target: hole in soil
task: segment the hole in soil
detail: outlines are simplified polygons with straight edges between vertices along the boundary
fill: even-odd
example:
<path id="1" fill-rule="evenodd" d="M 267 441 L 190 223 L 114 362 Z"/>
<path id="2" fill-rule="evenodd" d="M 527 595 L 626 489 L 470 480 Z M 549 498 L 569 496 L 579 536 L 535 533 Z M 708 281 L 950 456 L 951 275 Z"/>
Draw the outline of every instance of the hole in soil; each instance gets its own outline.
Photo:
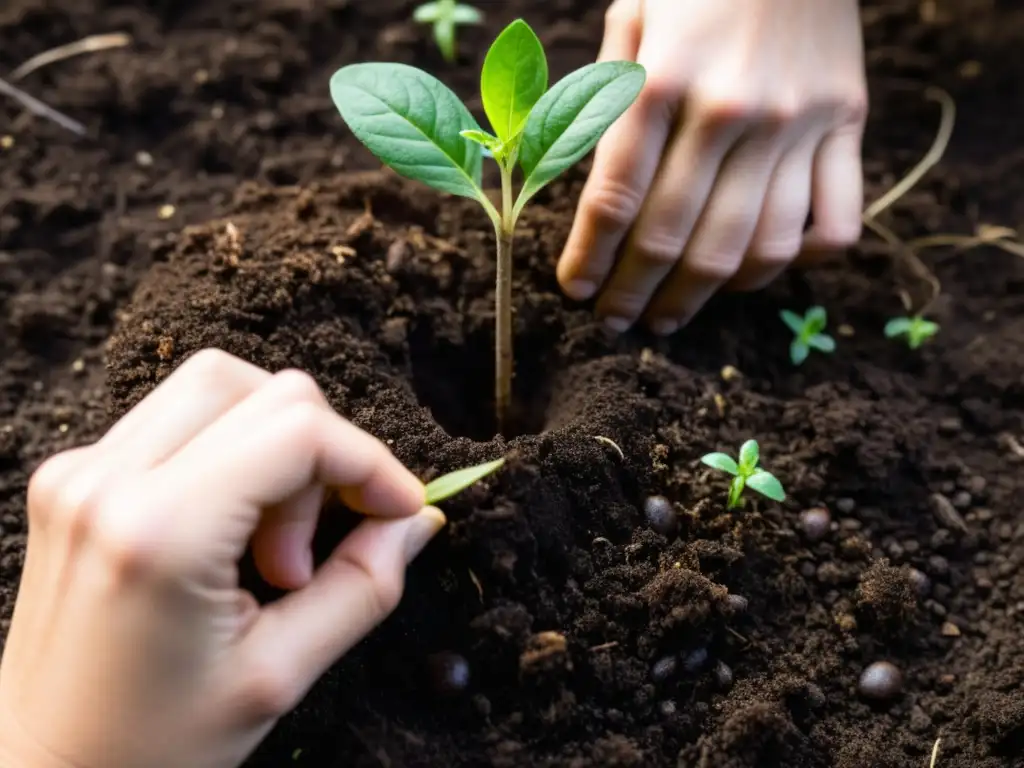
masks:
<path id="1" fill-rule="evenodd" d="M 452 437 L 464 437 L 483 442 L 490 441 L 497 433 L 494 405 L 493 333 L 488 329 L 452 333 L 452 329 L 436 329 L 428 323 L 417 327 L 410 335 L 413 386 L 420 404 L 428 408 L 439 425 Z M 504 434 L 509 439 L 522 435 L 537 434 L 544 430 L 551 393 L 552 369 L 548 364 L 550 341 L 528 333 L 517 340 L 512 414 Z"/>

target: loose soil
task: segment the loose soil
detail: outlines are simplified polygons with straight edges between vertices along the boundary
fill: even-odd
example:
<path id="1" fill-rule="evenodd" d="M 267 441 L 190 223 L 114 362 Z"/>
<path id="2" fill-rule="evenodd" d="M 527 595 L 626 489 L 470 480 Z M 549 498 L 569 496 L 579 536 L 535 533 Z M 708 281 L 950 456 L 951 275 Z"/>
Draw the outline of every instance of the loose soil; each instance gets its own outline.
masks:
<path id="1" fill-rule="evenodd" d="M 1024 260 L 991 249 L 926 255 L 945 289 L 933 312 L 943 332 L 916 354 L 881 336 L 885 320 L 902 311 L 899 294 L 928 295 L 918 276 L 868 240 L 841 263 L 785 277 L 763 294 L 721 297 L 677 338 L 613 337 L 559 293 L 553 272 L 586 168 L 577 169 L 539 198 L 519 227 L 516 261 L 517 438 L 494 438 L 490 413 L 493 241 L 481 211 L 384 173 L 348 134 L 328 98 L 327 79 L 342 64 L 362 59 L 416 62 L 471 98 L 485 44 L 513 16 L 525 15 L 549 45 L 555 77 L 594 58 L 604 9 L 583 0 L 516 0 L 491 4 L 487 29 L 466 31 L 461 65 L 447 68 L 397 0 L 223 0 L 135 3 L 70 0 L 8 0 L 0 12 L 0 73 L 47 49 L 97 32 L 129 31 L 135 46 L 49 66 L 22 83 L 33 94 L 91 126 L 83 141 L 0 102 L 0 191 L 0 601 L 5 635 L 23 556 L 25 488 L 30 472 L 47 454 L 94 439 L 195 350 L 214 345 L 273 370 L 296 366 L 314 374 L 334 406 L 383 440 L 423 478 L 508 453 L 507 469 L 444 506 L 452 523 L 410 571 L 406 599 L 391 619 L 329 673 L 250 761 L 251 766 L 674 766 L 678 768 L 924 768 L 939 736 L 941 768 L 1024 767 L 1024 478 Z M 938 117 L 922 90 L 933 83 L 951 92 L 961 108 L 955 138 L 945 161 L 885 219 L 902 236 L 971 231 L 981 223 L 1024 227 L 1020 95 L 1015 58 L 1024 42 L 1024 13 L 1007 1 L 939 3 L 864 3 L 874 107 L 865 150 L 870 196 L 878 196 L 928 149 Z M 732 450 L 752 435 L 791 495 L 783 506 L 754 500 L 740 513 L 724 512 L 725 481 L 697 462 L 709 450 Z M 778 310 L 827 306 L 840 351 L 792 369 Z M 858 675 L 879 659 L 898 664 L 906 679 L 901 696 L 876 704 L 858 695 Z M 460 653 L 471 664 L 470 686 L 454 696 L 438 691 L 429 654 Z M 669 497 L 681 519 L 679 537 L 667 538 L 646 525 L 642 506 L 650 493 Z M 801 510 L 828 506 L 834 523 L 824 539 L 812 543 L 798 525 Z M 327 552 L 349 519 L 337 509 L 319 539 Z"/>

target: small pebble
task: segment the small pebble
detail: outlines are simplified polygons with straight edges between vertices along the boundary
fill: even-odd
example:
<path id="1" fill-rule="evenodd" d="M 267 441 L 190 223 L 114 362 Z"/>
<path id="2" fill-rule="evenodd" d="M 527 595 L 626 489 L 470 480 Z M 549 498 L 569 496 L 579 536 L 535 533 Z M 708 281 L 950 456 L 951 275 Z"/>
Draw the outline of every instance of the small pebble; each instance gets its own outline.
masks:
<path id="1" fill-rule="evenodd" d="M 176 211 L 175 206 L 168 204 L 163 204 L 158 211 L 158 217 L 162 220 L 167 220 L 173 217 Z"/>
<path id="2" fill-rule="evenodd" d="M 858 689 L 861 695 L 866 698 L 878 701 L 882 701 L 894 698 L 902 692 L 903 684 L 903 676 L 900 670 L 893 663 L 883 661 L 873 663 L 865 669 L 860 677 Z"/>
<path id="3" fill-rule="evenodd" d="M 730 613 L 734 615 L 744 613 L 746 612 L 749 606 L 749 600 L 744 596 L 730 593 L 726 598 L 726 604 Z"/>
<path id="4" fill-rule="evenodd" d="M 946 576 L 949 571 L 949 564 L 945 557 L 938 555 L 932 555 L 928 560 L 929 570 L 934 577 L 940 578 Z"/>
<path id="5" fill-rule="evenodd" d="M 668 717 L 674 716 L 678 708 L 673 700 L 667 700 L 660 703 L 659 708 L 663 716 Z"/>
<path id="6" fill-rule="evenodd" d="M 931 496 L 930 500 L 933 513 L 938 523 L 947 529 L 966 533 L 968 529 L 966 523 L 953 503 L 945 495 L 936 493 Z"/>
<path id="7" fill-rule="evenodd" d="M 443 696 L 450 696 L 458 694 L 466 690 L 469 686 L 471 676 L 469 663 L 466 658 L 459 654 L 452 652 L 440 652 L 430 656 L 427 661 L 428 672 L 431 684 L 435 692 Z"/>
<path id="8" fill-rule="evenodd" d="M 674 675 L 678 667 L 678 661 L 676 656 L 672 655 L 661 658 L 655 662 L 651 669 L 651 679 L 655 682 L 662 682 L 668 679 Z"/>
<path id="9" fill-rule="evenodd" d="M 909 568 L 909 577 L 918 596 L 922 598 L 927 597 L 931 591 L 931 581 L 927 575 L 921 571 L 915 568 Z"/>
<path id="10" fill-rule="evenodd" d="M 684 670 L 690 673 L 694 673 L 699 671 L 704 667 L 708 660 L 709 654 L 706 648 L 698 648 L 693 651 L 684 658 L 683 663 Z"/>
<path id="11" fill-rule="evenodd" d="M 151 153 L 144 151 L 140 151 L 136 153 L 135 158 L 136 163 L 141 167 L 149 167 L 153 165 L 153 159 Z"/>
<path id="12" fill-rule="evenodd" d="M 734 682 L 734 674 L 731 668 L 723 662 L 720 661 L 715 664 L 714 673 L 716 681 L 721 688 L 726 689 L 731 688 Z"/>
<path id="13" fill-rule="evenodd" d="M 13 136 L 8 135 L 0 136 L 0 148 L 5 150 L 9 149 L 13 147 L 15 142 Z"/>
<path id="14" fill-rule="evenodd" d="M 854 500 L 850 498 L 841 498 L 836 501 L 836 507 L 839 512 L 847 515 L 853 512 L 856 508 L 856 504 Z"/>
<path id="15" fill-rule="evenodd" d="M 971 495 L 968 491 L 962 490 L 954 494 L 952 501 L 955 508 L 961 511 L 967 510 L 971 507 L 973 500 Z"/>
<path id="16" fill-rule="evenodd" d="M 952 435 L 961 431 L 963 426 L 962 421 L 956 417 L 950 417 L 939 420 L 938 427 L 940 433 L 948 435 Z"/>
<path id="17" fill-rule="evenodd" d="M 951 622 L 947 621 L 942 624 L 941 631 L 942 636 L 952 638 L 961 636 L 961 632 L 958 626 Z"/>
<path id="18" fill-rule="evenodd" d="M 817 542 L 822 540 L 828 535 L 831 523 L 831 516 L 828 510 L 823 507 L 816 507 L 801 512 L 799 519 L 799 523 L 801 530 L 806 538 L 812 542 Z"/>
<path id="19" fill-rule="evenodd" d="M 644 503 L 644 513 L 650 527 L 658 533 L 672 540 L 678 533 L 678 517 L 670 501 L 663 496 L 654 495 L 647 498 Z"/>

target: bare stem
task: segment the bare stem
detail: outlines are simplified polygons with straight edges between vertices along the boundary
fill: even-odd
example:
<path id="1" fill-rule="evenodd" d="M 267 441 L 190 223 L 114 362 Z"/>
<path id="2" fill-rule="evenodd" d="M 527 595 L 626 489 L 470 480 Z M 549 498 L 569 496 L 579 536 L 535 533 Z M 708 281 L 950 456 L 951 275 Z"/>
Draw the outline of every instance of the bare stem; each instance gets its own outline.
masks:
<path id="1" fill-rule="evenodd" d="M 503 162 L 501 171 L 502 185 L 502 209 L 500 222 L 496 228 L 497 252 L 495 368 L 495 403 L 498 432 L 504 432 L 508 427 L 512 401 L 513 358 L 512 306 L 512 261 L 515 220 L 513 206 L 512 173 Z"/>

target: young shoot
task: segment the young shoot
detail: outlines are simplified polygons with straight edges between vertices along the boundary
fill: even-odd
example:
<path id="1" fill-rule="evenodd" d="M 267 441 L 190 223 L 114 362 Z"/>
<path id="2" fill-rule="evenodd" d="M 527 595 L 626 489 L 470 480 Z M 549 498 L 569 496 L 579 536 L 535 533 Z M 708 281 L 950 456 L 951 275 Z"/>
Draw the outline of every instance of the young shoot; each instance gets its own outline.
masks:
<path id="1" fill-rule="evenodd" d="M 492 130 L 484 131 L 460 99 L 440 81 L 416 68 L 403 64 L 363 63 L 343 67 L 331 77 L 331 96 L 351 131 L 379 160 L 400 174 L 444 192 L 476 200 L 487 213 L 495 229 L 497 245 L 495 375 L 495 408 L 499 431 L 505 429 L 511 404 L 513 367 L 511 282 L 513 238 L 516 224 L 526 204 L 548 184 L 590 152 L 604 133 L 636 99 L 647 80 L 643 66 L 628 61 L 608 61 L 588 65 L 570 74 L 549 89 L 548 63 L 542 44 L 527 23 L 517 19 L 502 32 L 487 52 L 481 78 L 481 100 Z M 495 207 L 481 187 L 484 150 L 495 160 L 501 175 L 501 204 Z M 513 176 L 517 168 L 523 177 L 516 195 Z"/>
<path id="2" fill-rule="evenodd" d="M 434 505 L 450 498 L 471 486 L 501 468 L 506 460 L 502 458 L 497 460 L 476 466 L 462 469 L 437 478 L 426 485 L 426 505 Z"/>
<path id="3" fill-rule="evenodd" d="M 738 462 L 727 454 L 718 452 L 707 454 L 700 460 L 706 465 L 733 476 L 729 489 L 727 508 L 734 509 L 742 506 L 742 492 L 748 487 L 774 501 L 781 502 L 785 501 L 785 492 L 779 480 L 772 474 L 758 467 L 759 459 L 759 447 L 756 440 L 747 440 L 740 448 Z"/>
<path id="4" fill-rule="evenodd" d="M 835 350 L 836 344 L 834 338 L 823 332 L 827 324 L 827 316 L 826 311 L 821 305 L 810 308 L 803 317 L 789 310 L 783 310 L 780 314 L 781 318 L 794 334 L 794 338 L 790 346 L 790 358 L 793 364 L 799 366 L 808 358 L 811 348 L 830 355 Z"/>
<path id="5" fill-rule="evenodd" d="M 432 25 L 434 39 L 445 60 L 450 63 L 455 63 L 457 56 L 457 27 L 464 25 L 480 25 L 484 18 L 482 12 L 473 6 L 458 3 L 454 0 L 438 0 L 434 2 L 428 2 L 415 9 L 413 19 L 418 23 Z"/>
<path id="6" fill-rule="evenodd" d="M 909 349 L 917 349 L 925 342 L 937 334 L 940 329 L 938 324 L 918 316 L 912 317 L 902 317 L 891 319 L 886 325 L 884 331 L 886 337 L 890 339 L 905 337 Z"/>

